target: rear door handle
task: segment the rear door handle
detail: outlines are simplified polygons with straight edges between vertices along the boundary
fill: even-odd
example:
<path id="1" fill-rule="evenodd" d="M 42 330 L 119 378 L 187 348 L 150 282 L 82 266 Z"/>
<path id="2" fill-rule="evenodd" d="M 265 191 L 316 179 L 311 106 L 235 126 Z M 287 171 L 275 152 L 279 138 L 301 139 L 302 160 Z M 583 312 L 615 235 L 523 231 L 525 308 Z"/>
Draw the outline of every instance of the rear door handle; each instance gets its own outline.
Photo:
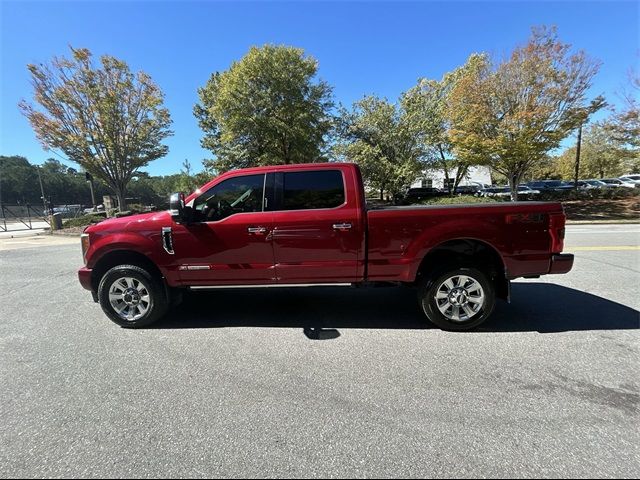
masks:
<path id="1" fill-rule="evenodd" d="M 250 227 L 246 230 L 251 234 L 265 234 L 267 231 L 266 227 Z"/>
<path id="2" fill-rule="evenodd" d="M 339 223 L 337 224 L 333 224 L 333 229 L 335 230 L 344 231 L 348 230 L 352 228 L 352 224 L 350 223 Z"/>

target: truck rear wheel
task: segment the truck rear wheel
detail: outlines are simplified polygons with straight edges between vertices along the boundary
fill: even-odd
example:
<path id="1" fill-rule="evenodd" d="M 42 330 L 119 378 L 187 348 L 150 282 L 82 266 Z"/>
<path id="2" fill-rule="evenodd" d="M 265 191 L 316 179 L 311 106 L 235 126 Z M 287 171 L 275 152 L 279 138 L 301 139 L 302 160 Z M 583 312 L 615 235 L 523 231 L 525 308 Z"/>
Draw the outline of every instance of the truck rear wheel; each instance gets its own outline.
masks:
<path id="1" fill-rule="evenodd" d="M 98 290 L 99 302 L 104 312 L 112 321 L 125 328 L 137 328 L 149 325 L 160 319 L 166 313 L 168 306 L 168 301 L 161 281 L 142 268 L 134 265 L 120 265 L 110 269 L 101 279 Z"/>
<path id="2" fill-rule="evenodd" d="M 435 275 L 425 281 L 419 286 L 418 295 L 421 307 L 429 320 L 442 329 L 455 331 L 470 330 L 482 324 L 492 313 L 495 302 L 495 290 L 493 284 L 483 272 L 474 268 L 455 268 Z"/>

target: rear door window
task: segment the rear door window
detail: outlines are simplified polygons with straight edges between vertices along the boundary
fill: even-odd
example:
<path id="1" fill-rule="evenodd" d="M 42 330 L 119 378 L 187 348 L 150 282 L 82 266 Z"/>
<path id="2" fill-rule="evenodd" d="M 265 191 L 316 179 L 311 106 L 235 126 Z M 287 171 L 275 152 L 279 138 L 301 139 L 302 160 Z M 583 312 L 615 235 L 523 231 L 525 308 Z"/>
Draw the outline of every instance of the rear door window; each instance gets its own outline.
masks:
<path id="1" fill-rule="evenodd" d="M 282 177 L 281 197 L 279 204 L 279 210 L 292 210 L 325 209 L 338 207 L 345 203 L 345 192 L 343 176 L 341 170 L 321 170 L 319 171 L 283 172 Z"/>

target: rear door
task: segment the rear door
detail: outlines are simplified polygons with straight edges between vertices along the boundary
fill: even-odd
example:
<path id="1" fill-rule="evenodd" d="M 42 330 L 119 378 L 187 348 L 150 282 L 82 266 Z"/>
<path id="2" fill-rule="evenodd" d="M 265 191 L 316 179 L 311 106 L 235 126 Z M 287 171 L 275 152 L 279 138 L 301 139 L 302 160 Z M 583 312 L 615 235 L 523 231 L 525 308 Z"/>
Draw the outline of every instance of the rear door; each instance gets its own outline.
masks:
<path id="1" fill-rule="evenodd" d="M 283 171 L 276 173 L 272 238 L 276 268 L 277 283 L 284 284 L 307 283 L 350 283 L 358 280 L 358 258 L 362 249 L 364 234 L 357 202 L 353 188 L 347 189 L 344 169 L 325 169 Z"/>

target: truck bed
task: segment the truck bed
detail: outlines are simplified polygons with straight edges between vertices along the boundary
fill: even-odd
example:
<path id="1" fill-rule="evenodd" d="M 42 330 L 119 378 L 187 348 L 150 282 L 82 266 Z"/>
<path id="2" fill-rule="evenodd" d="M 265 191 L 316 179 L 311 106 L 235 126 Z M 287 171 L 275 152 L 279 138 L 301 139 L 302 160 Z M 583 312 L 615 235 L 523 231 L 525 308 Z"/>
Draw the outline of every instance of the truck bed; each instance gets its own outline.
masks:
<path id="1" fill-rule="evenodd" d="M 496 251 L 503 260 L 508 278 L 549 274 L 551 238 L 549 234 L 549 215 L 562 213 L 562 205 L 557 202 L 505 202 L 492 204 L 470 204 L 435 206 L 393 206 L 375 207 L 367 210 L 368 236 L 368 279 L 373 280 L 393 280 L 408 281 L 414 277 L 421 261 L 430 250 L 446 242 L 465 240 L 481 242 Z"/>

